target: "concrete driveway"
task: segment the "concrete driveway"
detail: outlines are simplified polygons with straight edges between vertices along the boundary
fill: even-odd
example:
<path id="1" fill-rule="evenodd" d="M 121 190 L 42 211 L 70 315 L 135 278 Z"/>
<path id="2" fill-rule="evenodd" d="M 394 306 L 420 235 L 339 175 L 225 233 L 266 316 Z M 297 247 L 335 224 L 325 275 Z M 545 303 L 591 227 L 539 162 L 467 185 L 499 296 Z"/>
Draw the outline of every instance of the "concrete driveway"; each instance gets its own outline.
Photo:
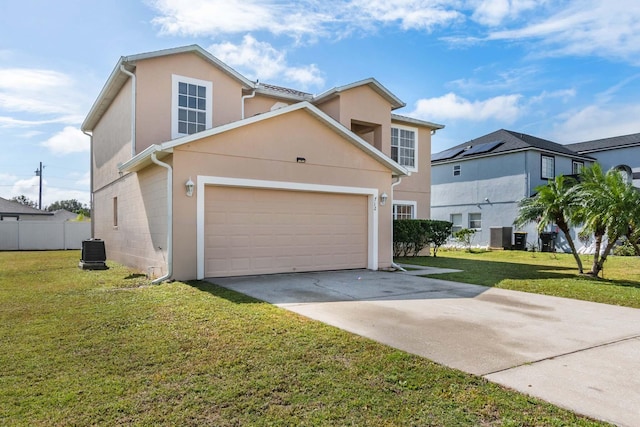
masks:
<path id="1" fill-rule="evenodd" d="M 624 426 L 640 426 L 640 310 L 419 277 L 414 274 L 352 270 L 350 271 L 305 273 L 210 279 L 215 283 L 306 316 L 463 371 L 484 377 L 489 380 L 540 398 L 579 413 Z"/>

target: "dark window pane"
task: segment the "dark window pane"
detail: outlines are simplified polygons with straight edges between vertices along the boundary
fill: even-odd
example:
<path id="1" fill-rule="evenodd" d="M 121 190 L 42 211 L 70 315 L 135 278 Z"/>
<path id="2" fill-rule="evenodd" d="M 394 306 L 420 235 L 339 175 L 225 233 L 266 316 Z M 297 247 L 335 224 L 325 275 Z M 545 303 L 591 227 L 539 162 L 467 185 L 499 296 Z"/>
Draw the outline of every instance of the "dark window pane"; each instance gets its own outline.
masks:
<path id="1" fill-rule="evenodd" d="M 194 111 L 189 111 L 188 114 L 188 122 L 192 123 L 196 121 L 196 112 Z"/>
<path id="2" fill-rule="evenodd" d="M 196 131 L 196 125 L 192 123 L 189 123 L 188 126 L 188 133 L 191 134 L 195 133 Z"/>
<path id="3" fill-rule="evenodd" d="M 187 119 L 187 110 L 183 109 L 179 109 L 179 115 L 178 119 L 181 121 L 186 121 Z"/>
<path id="4" fill-rule="evenodd" d="M 206 110 L 206 100 L 201 98 L 198 98 L 197 107 L 200 110 Z"/>
<path id="5" fill-rule="evenodd" d="M 179 82 L 179 94 L 186 94 L 187 92 L 187 84 L 182 82 Z"/>
<path id="6" fill-rule="evenodd" d="M 185 122 L 179 122 L 178 125 L 178 132 L 182 134 L 188 133 L 187 132 L 187 126 Z"/>
<path id="7" fill-rule="evenodd" d="M 187 96 L 181 95 L 179 97 L 179 106 L 182 107 L 187 107 Z"/>
<path id="8" fill-rule="evenodd" d="M 198 112 L 197 115 L 197 123 L 202 124 L 206 124 L 206 114 L 202 112 Z"/>
<path id="9" fill-rule="evenodd" d="M 198 94 L 197 92 L 198 97 L 205 98 L 206 96 L 206 87 L 202 86 L 198 86 Z"/>
<path id="10" fill-rule="evenodd" d="M 197 94 L 197 86 L 192 84 L 189 84 L 188 87 L 188 94 L 191 96 L 196 96 Z"/>
<path id="11" fill-rule="evenodd" d="M 198 124 L 197 127 L 198 132 L 204 131 L 205 129 L 205 125 L 203 124 Z"/>
<path id="12" fill-rule="evenodd" d="M 196 108 L 197 103 L 196 102 L 196 98 L 192 97 L 189 97 L 188 100 L 188 107 L 191 108 Z"/>
<path id="13" fill-rule="evenodd" d="M 391 150 L 391 158 L 396 161 L 397 161 L 398 157 L 398 148 L 396 147 L 392 147 Z"/>

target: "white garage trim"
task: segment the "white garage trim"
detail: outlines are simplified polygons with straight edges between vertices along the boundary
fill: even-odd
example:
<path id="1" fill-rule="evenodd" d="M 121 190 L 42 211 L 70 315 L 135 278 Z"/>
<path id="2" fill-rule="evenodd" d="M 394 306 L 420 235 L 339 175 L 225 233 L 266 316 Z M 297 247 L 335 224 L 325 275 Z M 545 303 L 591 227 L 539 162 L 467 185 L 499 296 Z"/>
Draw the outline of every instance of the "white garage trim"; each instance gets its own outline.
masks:
<path id="1" fill-rule="evenodd" d="M 198 175 L 196 196 L 197 202 L 197 237 L 196 241 L 197 247 L 197 279 L 203 279 L 205 270 L 204 236 L 205 226 L 205 186 L 210 185 L 253 188 L 286 190 L 310 192 L 337 193 L 341 194 L 368 195 L 368 257 L 367 268 L 371 270 L 377 270 L 378 266 L 378 189 L 374 188 L 353 187 L 311 184 L 304 183 L 247 179 Z"/>

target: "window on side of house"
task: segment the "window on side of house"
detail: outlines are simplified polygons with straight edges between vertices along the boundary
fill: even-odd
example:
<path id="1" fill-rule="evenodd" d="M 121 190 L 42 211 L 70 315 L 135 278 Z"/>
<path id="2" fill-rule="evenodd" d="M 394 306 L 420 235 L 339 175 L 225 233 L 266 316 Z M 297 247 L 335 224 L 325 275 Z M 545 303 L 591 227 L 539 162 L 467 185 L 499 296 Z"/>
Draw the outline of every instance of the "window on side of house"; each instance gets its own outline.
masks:
<path id="1" fill-rule="evenodd" d="M 470 213 L 469 216 L 469 227 L 467 228 L 478 230 L 482 228 L 482 226 L 481 213 Z"/>
<path id="2" fill-rule="evenodd" d="M 461 166 L 459 165 L 454 165 L 453 168 L 453 176 L 460 176 L 461 174 Z"/>
<path id="3" fill-rule="evenodd" d="M 580 161 L 574 161 L 576 160 L 572 161 L 572 174 L 576 175 L 581 173 L 584 167 L 584 162 Z"/>
<path id="4" fill-rule="evenodd" d="M 454 214 L 450 214 L 450 221 L 453 225 L 452 226 L 452 231 L 451 229 L 452 234 L 462 229 L 462 214 L 460 213 L 456 213 Z"/>
<path id="5" fill-rule="evenodd" d="M 212 127 L 212 82 L 195 79 L 177 75 L 172 75 L 172 137 L 175 138 L 199 132 Z"/>
<path id="6" fill-rule="evenodd" d="M 542 155 L 541 158 L 541 179 L 553 179 L 555 176 L 555 157 Z"/>
<path id="7" fill-rule="evenodd" d="M 113 199 L 113 227 L 117 227 L 118 225 L 118 199 L 119 198 L 115 197 Z"/>
<path id="8" fill-rule="evenodd" d="M 417 129 L 413 128 L 395 126 L 391 128 L 391 158 L 398 163 L 411 171 L 415 172 L 418 170 L 417 163 L 418 145 L 417 134 Z"/>
<path id="9" fill-rule="evenodd" d="M 416 202 L 408 201 L 395 201 L 393 204 L 393 219 L 415 219 L 416 217 L 417 206 Z"/>

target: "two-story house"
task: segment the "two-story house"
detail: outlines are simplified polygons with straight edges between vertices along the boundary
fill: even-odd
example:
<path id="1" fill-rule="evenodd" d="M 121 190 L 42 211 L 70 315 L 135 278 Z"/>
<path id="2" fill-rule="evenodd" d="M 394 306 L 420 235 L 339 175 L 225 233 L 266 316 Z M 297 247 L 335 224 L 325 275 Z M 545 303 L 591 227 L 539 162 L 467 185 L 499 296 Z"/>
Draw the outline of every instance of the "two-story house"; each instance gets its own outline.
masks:
<path id="1" fill-rule="evenodd" d="M 94 237 L 104 239 L 108 258 L 157 276 L 159 280 L 357 268 L 384 269 L 392 267 L 392 217 L 428 218 L 430 210 L 430 168 L 431 134 L 443 126 L 391 113 L 405 104 L 373 78 L 335 88 L 315 96 L 301 91 L 250 81 L 200 47 L 195 45 L 124 57 L 119 60 L 81 127 L 91 138 L 91 185 Z"/>
<path id="2" fill-rule="evenodd" d="M 491 229 L 511 227 L 519 211 L 518 204 L 520 200 L 534 195 L 537 187 L 560 175 L 575 175 L 584 167 L 594 163 L 594 157 L 574 151 L 563 145 L 529 135 L 502 129 L 432 155 L 432 195 L 431 218 L 452 221 L 454 231 L 464 228 L 475 229 L 473 245 L 505 247 L 500 236 L 498 244 L 491 245 Z M 535 224 L 530 224 L 521 231 L 527 233 L 527 244 L 538 244 L 538 235 Z M 563 236 L 559 236 L 558 244 L 561 248 Z"/>

